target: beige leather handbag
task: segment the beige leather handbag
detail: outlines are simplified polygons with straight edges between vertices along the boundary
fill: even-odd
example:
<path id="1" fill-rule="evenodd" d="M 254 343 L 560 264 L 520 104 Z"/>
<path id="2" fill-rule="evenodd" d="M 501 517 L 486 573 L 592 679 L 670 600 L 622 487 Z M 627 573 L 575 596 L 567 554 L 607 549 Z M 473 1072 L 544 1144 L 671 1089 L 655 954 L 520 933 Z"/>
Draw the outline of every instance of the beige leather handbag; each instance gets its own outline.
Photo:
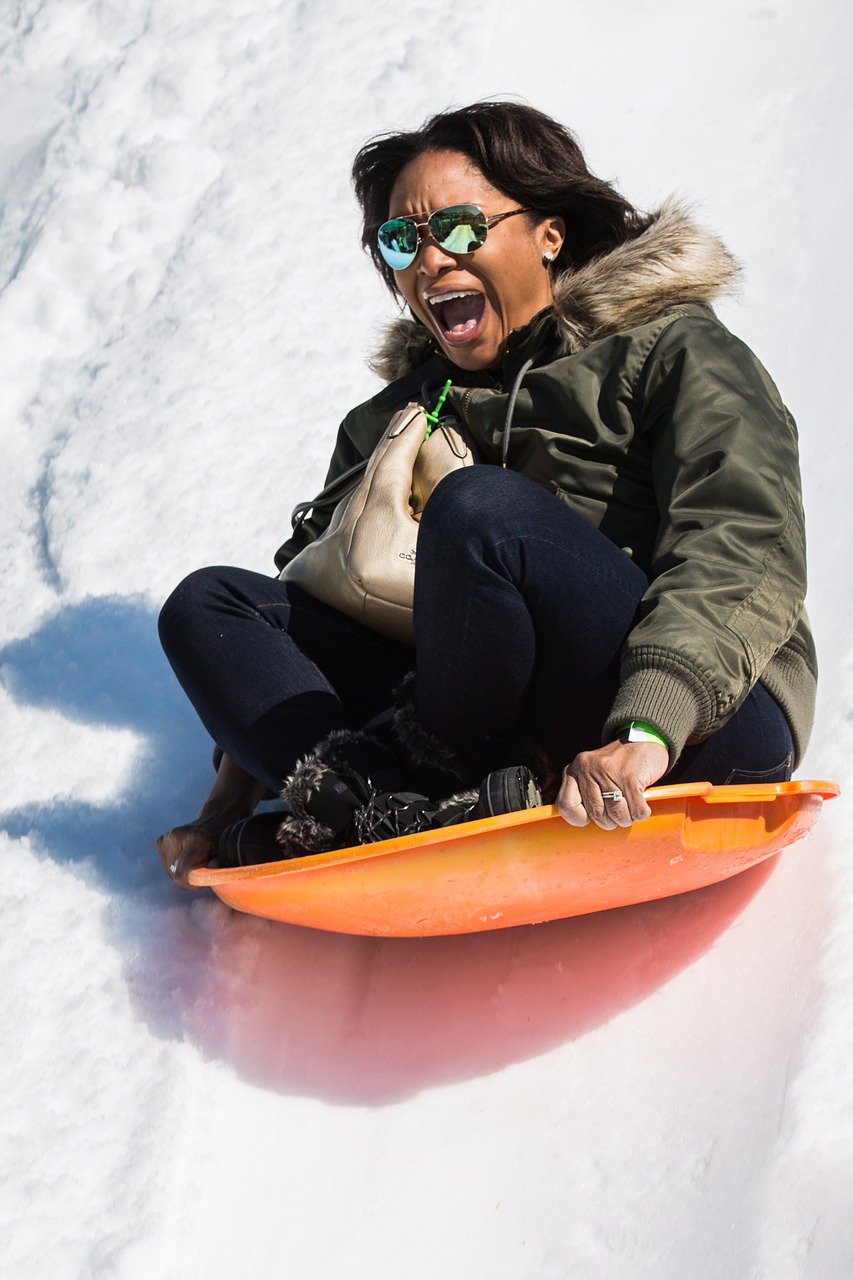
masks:
<path id="1" fill-rule="evenodd" d="M 431 431 L 424 409 L 415 403 L 396 413 L 351 492 L 338 500 L 329 527 L 286 565 L 279 576 L 373 629 L 404 642 L 413 643 L 412 613 L 417 536 L 422 509 L 439 480 L 451 471 L 475 463 L 472 446 L 461 427 L 444 422 Z M 341 481 L 334 482 L 311 503 L 300 504 L 294 513 L 295 523 L 311 509 L 329 505 L 329 495 L 338 498 Z"/>

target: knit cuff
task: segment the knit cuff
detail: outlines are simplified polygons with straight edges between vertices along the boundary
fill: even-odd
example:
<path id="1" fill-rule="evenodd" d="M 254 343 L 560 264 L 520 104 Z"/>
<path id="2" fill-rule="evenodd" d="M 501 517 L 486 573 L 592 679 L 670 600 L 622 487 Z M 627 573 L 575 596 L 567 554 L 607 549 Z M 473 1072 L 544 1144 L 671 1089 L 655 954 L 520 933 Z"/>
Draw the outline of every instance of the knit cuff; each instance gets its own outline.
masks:
<path id="1" fill-rule="evenodd" d="M 708 691 L 702 683 L 686 669 L 673 670 L 652 667 L 637 669 L 622 682 L 603 731 L 603 744 L 612 741 L 628 721 L 637 720 L 646 721 L 662 734 L 669 746 L 669 769 L 674 766 L 688 740 L 712 721 L 713 703 Z"/>

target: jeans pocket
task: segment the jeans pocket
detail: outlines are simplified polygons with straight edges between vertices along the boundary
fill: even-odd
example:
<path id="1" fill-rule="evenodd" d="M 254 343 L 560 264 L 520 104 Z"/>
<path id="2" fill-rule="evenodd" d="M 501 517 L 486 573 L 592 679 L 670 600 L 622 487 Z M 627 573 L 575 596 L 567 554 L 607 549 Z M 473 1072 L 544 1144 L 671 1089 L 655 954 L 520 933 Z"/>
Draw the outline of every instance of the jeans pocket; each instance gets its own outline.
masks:
<path id="1" fill-rule="evenodd" d="M 789 781 L 792 771 L 793 756 L 790 752 L 780 764 L 770 769 L 762 771 L 755 771 L 734 769 L 726 779 L 726 785 L 735 785 L 755 783 L 771 783 Z"/>

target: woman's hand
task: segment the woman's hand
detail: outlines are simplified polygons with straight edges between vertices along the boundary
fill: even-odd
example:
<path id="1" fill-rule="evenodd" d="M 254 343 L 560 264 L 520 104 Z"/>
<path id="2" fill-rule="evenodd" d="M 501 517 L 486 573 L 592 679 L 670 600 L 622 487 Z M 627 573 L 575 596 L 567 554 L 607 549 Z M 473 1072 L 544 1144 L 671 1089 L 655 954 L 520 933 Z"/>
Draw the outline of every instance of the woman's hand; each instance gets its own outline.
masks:
<path id="1" fill-rule="evenodd" d="M 266 788 L 227 756 L 223 754 L 214 785 L 196 820 L 172 829 L 159 837 L 156 842 L 156 847 L 167 875 L 181 888 L 190 888 L 188 877 L 190 871 L 196 867 L 208 865 L 217 855 L 219 837 L 228 826 L 251 814 L 264 795 Z"/>
<path id="2" fill-rule="evenodd" d="M 571 825 L 583 826 L 592 821 L 603 829 L 608 830 L 647 818 L 651 811 L 643 796 L 644 790 L 664 775 L 669 765 L 669 753 L 663 745 L 655 742 L 628 742 L 617 740 L 599 749 L 580 753 L 564 770 L 563 781 L 555 803 L 562 817 Z M 606 795 L 621 792 L 621 799 Z"/>

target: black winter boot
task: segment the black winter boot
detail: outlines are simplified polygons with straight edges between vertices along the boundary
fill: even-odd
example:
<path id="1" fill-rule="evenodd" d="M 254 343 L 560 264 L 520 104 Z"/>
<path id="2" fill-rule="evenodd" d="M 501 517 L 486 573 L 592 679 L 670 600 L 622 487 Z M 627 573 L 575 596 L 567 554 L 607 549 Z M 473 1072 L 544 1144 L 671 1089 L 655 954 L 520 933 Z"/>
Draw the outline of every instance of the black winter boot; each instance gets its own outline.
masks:
<path id="1" fill-rule="evenodd" d="M 281 797 L 291 811 L 282 818 L 278 835 L 279 843 L 305 854 L 345 846 L 349 841 L 355 814 L 373 796 L 387 792 L 400 792 L 408 787 L 401 763 L 388 745 L 369 732 L 335 731 L 299 761 L 283 785 Z"/>
<path id="2" fill-rule="evenodd" d="M 220 866 L 246 866 L 325 851 L 354 842 L 348 839 L 354 815 L 370 797 L 382 793 L 412 790 L 412 780 L 405 775 L 401 762 L 393 750 L 390 713 L 373 727 L 375 731 L 334 731 L 296 764 L 280 795 L 287 807 L 283 810 L 270 810 L 252 815 L 227 828 L 219 839 L 217 857 Z"/>
<path id="3" fill-rule="evenodd" d="M 479 788 L 463 793 L 456 808 L 452 807 L 462 789 L 470 788 L 474 782 L 451 749 L 420 726 L 414 710 L 414 673 L 409 674 L 396 692 L 396 708 L 375 718 L 362 731 L 335 731 L 300 761 L 285 782 L 280 796 L 292 812 L 281 820 L 278 843 L 307 853 L 369 842 L 440 824 L 439 815 L 446 804 L 453 813 L 466 811 L 478 802 Z"/>
<path id="4" fill-rule="evenodd" d="M 377 794 L 371 798 L 353 814 L 353 825 L 357 838 L 352 843 L 368 843 L 527 809 L 541 804 L 541 793 L 533 774 L 525 766 L 514 766 L 488 774 L 479 788 L 462 791 L 444 800 L 432 801 L 423 796 L 404 792 Z"/>
<path id="5" fill-rule="evenodd" d="M 414 674 L 400 685 L 395 712 L 378 717 L 362 731 L 334 731 L 299 761 L 285 782 L 280 796 L 290 812 L 261 814 L 230 827 L 220 840 L 219 855 L 222 865 L 248 865 L 247 858 L 259 861 L 302 856 L 362 844 L 533 807 L 542 803 L 541 791 L 533 771 L 521 764 L 493 771 L 477 786 L 453 751 L 421 726 L 414 709 Z M 276 852 L 271 846 L 271 828 L 275 825 Z"/>
<path id="6" fill-rule="evenodd" d="M 348 785 L 339 790 L 328 774 L 310 804 L 313 813 L 308 837 L 322 846 L 307 848 L 303 842 L 306 818 L 275 811 L 260 812 L 229 826 L 219 839 L 218 860 L 220 866 L 248 866 L 302 856 L 334 848 L 349 847 L 535 807 L 542 802 L 539 786 L 530 771 L 522 765 L 491 772 L 480 786 L 439 801 L 405 790 L 369 794 L 361 805 Z M 339 822 L 344 813 L 346 821 L 334 831 L 331 824 Z"/>

